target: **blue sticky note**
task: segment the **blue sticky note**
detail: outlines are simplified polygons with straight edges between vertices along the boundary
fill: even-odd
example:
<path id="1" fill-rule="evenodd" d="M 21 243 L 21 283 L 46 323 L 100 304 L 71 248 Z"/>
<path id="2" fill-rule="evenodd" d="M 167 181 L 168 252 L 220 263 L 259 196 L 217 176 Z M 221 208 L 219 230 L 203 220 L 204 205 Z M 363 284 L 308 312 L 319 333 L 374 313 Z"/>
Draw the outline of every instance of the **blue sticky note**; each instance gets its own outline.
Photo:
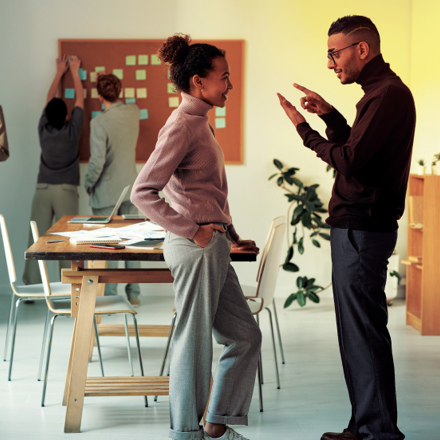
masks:
<path id="1" fill-rule="evenodd" d="M 140 120 L 144 120 L 149 118 L 148 109 L 140 109 Z"/>
<path id="2" fill-rule="evenodd" d="M 81 68 L 80 67 L 78 71 L 80 79 L 80 80 L 84 81 L 87 80 L 87 71 L 86 71 Z"/>
<path id="3" fill-rule="evenodd" d="M 226 119 L 224 118 L 216 118 L 215 121 L 215 127 L 219 129 L 224 128 L 226 128 Z"/>
<path id="4" fill-rule="evenodd" d="M 100 115 L 102 113 L 99 111 L 92 111 L 91 115 L 92 119 Z"/>
<path id="5" fill-rule="evenodd" d="M 103 102 L 101 108 L 103 110 L 105 110 L 105 105 Z"/>
<path id="6" fill-rule="evenodd" d="M 74 99 L 75 97 L 75 90 L 71 88 L 66 88 L 64 97 L 67 99 Z"/>
<path id="7" fill-rule="evenodd" d="M 215 110 L 215 116 L 218 117 L 225 117 L 226 115 L 226 107 L 216 107 Z"/>
<path id="8" fill-rule="evenodd" d="M 134 104 L 136 103 L 136 99 L 134 98 L 127 98 L 126 100 L 126 104 Z"/>

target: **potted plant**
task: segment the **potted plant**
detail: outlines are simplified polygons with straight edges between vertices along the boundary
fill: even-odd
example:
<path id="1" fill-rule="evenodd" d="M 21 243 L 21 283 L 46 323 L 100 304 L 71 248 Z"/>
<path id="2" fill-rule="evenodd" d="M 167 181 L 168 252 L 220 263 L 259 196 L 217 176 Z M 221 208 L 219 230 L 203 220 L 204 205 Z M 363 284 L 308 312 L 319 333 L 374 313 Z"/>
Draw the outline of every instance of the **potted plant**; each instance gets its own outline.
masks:
<path id="1" fill-rule="evenodd" d="M 322 219 L 321 214 L 328 213 L 317 193 L 318 184 L 306 185 L 296 175 L 300 168 L 286 166 L 280 161 L 274 158 L 273 162 L 278 171 L 269 177 L 269 180 L 276 178 L 277 186 L 285 191 L 285 195 L 289 204 L 287 218 L 290 222 L 287 232 L 288 242 L 288 248 L 285 260 L 281 268 L 288 272 L 299 272 L 299 266 L 292 261 L 295 254 L 303 255 L 308 241 L 317 248 L 321 247 L 320 239 L 330 241 L 330 236 L 326 231 L 330 228 Z M 318 293 L 330 286 L 325 287 L 315 284 L 315 278 L 309 278 L 305 276 L 298 276 L 296 282 L 297 291 L 291 293 L 285 302 L 284 307 L 288 307 L 296 300 L 301 307 L 305 305 L 308 299 L 318 304 L 320 300 Z"/>
<path id="2" fill-rule="evenodd" d="M 425 160 L 423 159 L 419 159 L 417 163 L 418 165 L 418 167 L 417 174 L 422 175 L 426 174 L 425 173 L 426 166 L 425 164 Z"/>
<path id="3" fill-rule="evenodd" d="M 434 154 L 433 160 L 431 166 L 431 171 L 433 175 L 440 175 L 440 165 L 437 163 L 440 162 L 440 153 L 436 153 L 438 154 Z"/>

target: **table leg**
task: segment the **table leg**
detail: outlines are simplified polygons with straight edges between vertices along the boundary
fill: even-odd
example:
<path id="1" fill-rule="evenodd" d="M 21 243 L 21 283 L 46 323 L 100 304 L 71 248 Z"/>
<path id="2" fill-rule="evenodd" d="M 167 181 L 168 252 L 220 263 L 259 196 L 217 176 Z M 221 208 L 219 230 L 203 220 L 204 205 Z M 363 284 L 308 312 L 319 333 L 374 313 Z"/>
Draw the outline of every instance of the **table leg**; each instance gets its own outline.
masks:
<path id="1" fill-rule="evenodd" d="M 84 276 L 82 284 L 78 313 L 73 341 L 73 348 L 71 352 L 71 359 L 69 360 L 70 378 L 68 388 L 67 406 L 64 433 L 80 432 L 80 429 L 87 374 L 89 351 L 83 349 L 90 346 L 93 328 L 93 321 L 96 298 L 97 293 L 100 288 L 98 276 Z"/>

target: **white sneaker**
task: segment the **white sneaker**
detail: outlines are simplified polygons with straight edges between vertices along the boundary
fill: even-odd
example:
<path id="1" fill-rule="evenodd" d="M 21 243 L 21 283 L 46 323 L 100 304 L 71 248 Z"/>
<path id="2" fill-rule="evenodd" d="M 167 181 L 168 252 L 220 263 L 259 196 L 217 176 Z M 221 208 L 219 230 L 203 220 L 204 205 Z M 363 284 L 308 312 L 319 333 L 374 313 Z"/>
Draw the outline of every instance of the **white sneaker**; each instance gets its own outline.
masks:
<path id="1" fill-rule="evenodd" d="M 226 427 L 226 431 L 225 432 L 221 437 L 215 438 L 211 437 L 207 434 L 205 432 L 204 436 L 204 440 L 249 440 L 242 435 L 238 433 L 233 429 L 229 427 Z"/>

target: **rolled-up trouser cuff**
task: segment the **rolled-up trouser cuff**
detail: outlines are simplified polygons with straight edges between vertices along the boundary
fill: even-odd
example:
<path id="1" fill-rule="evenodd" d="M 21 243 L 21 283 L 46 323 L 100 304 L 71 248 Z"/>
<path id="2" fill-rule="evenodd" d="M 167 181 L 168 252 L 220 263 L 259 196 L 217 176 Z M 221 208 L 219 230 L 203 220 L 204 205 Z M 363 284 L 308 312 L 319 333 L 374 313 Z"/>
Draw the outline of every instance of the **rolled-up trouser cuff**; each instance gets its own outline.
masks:
<path id="1" fill-rule="evenodd" d="M 185 432 L 176 431 L 171 429 L 170 429 L 169 433 L 169 437 L 170 439 L 181 440 L 196 440 L 203 439 L 204 437 L 204 431 L 202 427 L 197 431 Z"/>
<path id="2" fill-rule="evenodd" d="M 213 415 L 208 413 L 206 417 L 206 421 L 210 423 L 229 425 L 248 425 L 248 417 L 246 416 L 227 416 Z"/>

